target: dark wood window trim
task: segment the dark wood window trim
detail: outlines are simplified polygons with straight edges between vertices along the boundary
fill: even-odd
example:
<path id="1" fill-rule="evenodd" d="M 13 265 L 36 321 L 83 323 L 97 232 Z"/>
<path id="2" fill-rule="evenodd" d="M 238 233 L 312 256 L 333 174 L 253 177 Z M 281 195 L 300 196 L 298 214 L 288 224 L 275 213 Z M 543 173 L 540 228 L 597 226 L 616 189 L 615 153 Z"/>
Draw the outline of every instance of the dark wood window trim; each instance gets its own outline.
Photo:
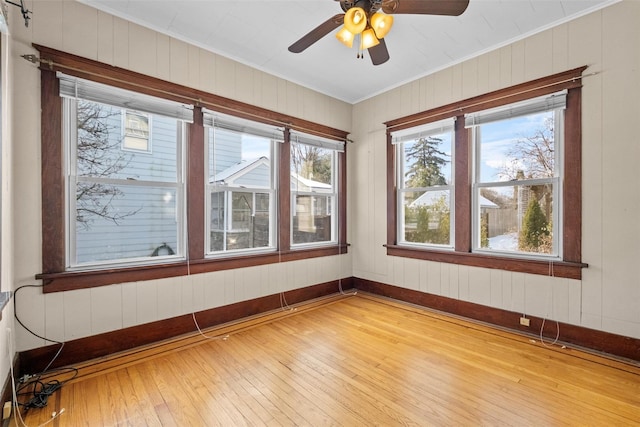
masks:
<path id="1" fill-rule="evenodd" d="M 472 266 L 577 279 L 581 279 L 582 271 L 588 265 L 581 262 L 581 202 L 582 198 L 581 143 L 581 79 L 585 66 L 439 107 L 386 122 L 387 130 L 387 255 Z M 567 90 L 564 131 L 563 232 L 563 260 L 551 261 L 472 253 L 471 236 L 471 181 L 472 160 L 470 131 L 464 127 L 464 114 L 484 110 L 557 92 Z M 455 246 L 453 251 L 448 251 L 402 246 L 397 244 L 398 225 L 397 220 L 396 153 L 391 141 L 392 132 L 451 117 L 456 117 L 455 155 Z"/>
<path id="2" fill-rule="evenodd" d="M 338 155 L 339 191 L 339 242 L 334 245 L 297 249 L 290 248 L 290 233 L 289 214 L 290 204 L 289 131 L 296 130 L 331 139 L 346 140 L 347 132 L 158 79 L 38 45 L 33 45 L 40 53 L 41 86 L 42 204 L 42 272 L 35 277 L 43 281 L 45 293 L 87 288 L 119 283 L 171 277 L 335 255 L 346 253 L 346 150 Z M 179 102 L 194 105 L 194 121 L 188 126 L 187 169 L 187 253 L 189 261 L 97 270 L 65 271 L 65 222 L 62 126 L 62 106 L 59 90 L 58 71 L 72 76 Z M 205 195 L 204 162 L 204 142 L 203 107 L 228 114 L 285 128 L 285 144 L 279 144 L 280 154 L 278 212 L 280 247 L 273 252 L 240 256 L 205 258 Z"/>

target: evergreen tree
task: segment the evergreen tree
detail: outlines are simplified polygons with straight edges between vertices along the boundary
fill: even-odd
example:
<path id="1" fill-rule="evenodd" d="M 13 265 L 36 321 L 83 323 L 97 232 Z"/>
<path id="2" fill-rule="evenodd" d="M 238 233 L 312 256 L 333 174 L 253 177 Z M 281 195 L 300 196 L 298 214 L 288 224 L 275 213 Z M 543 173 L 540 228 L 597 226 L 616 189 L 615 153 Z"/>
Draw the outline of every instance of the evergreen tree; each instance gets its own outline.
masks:
<path id="1" fill-rule="evenodd" d="M 545 247 L 548 242 L 550 234 L 550 228 L 546 216 L 535 197 L 530 201 L 524 216 L 522 227 L 519 238 L 519 249 L 524 251 L 535 252 L 540 252 L 541 247 Z"/>
<path id="2" fill-rule="evenodd" d="M 421 188 L 447 184 L 445 176 L 441 172 L 442 167 L 449 162 L 448 157 L 446 153 L 437 148 L 444 141 L 440 138 L 430 136 L 426 138 L 421 138 L 413 144 L 406 146 L 405 151 L 406 160 L 409 163 L 413 162 L 406 173 L 407 181 L 407 187 L 412 188 Z"/>

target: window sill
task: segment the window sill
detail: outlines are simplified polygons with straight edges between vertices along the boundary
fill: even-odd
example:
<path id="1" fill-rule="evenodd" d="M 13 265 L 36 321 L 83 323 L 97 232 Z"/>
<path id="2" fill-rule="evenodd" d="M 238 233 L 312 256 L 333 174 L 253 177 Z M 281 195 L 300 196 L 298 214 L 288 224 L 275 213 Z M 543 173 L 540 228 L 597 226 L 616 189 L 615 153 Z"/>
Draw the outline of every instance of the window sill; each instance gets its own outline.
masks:
<path id="1" fill-rule="evenodd" d="M 342 254 L 347 253 L 347 245 L 335 245 L 328 247 L 295 250 L 279 253 L 259 254 L 211 259 L 192 260 L 188 263 L 184 261 L 171 263 L 100 270 L 90 270 L 69 272 L 43 273 L 36 275 L 36 279 L 43 281 L 43 293 L 48 293 L 82 289 L 102 286 L 119 283 L 132 282 L 165 278 L 255 266 Z"/>
<path id="2" fill-rule="evenodd" d="M 566 278 L 581 280 L 582 269 L 588 267 L 588 264 L 582 263 L 562 261 L 550 261 L 509 258 L 482 254 L 419 249 L 394 245 L 385 245 L 387 248 L 387 255 L 439 262 L 449 263 L 476 267 L 496 269 L 533 274 Z"/>
<path id="3" fill-rule="evenodd" d="M 11 298 L 12 294 L 11 292 L 0 292 L 0 321 L 2 318 L 2 313 L 6 305 L 7 305 Z"/>

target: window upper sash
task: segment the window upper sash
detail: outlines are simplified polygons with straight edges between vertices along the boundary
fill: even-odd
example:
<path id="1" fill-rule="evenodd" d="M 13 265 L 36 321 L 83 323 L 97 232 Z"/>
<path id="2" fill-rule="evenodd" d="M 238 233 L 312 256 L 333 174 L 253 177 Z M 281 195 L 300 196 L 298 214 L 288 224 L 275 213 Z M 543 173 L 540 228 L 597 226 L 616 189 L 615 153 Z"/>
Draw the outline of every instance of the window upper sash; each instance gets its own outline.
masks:
<path id="1" fill-rule="evenodd" d="M 290 133 L 290 141 L 293 143 L 298 143 L 326 149 L 334 150 L 338 152 L 344 152 L 345 148 L 345 142 L 343 141 L 333 140 L 312 135 L 292 130 Z"/>
<path id="2" fill-rule="evenodd" d="M 66 75 L 62 73 L 57 74 L 60 84 L 60 96 L 75 99 L 81 99 L 123 108 L 129 110 L 140 111 L 178 119 L 189 123 L 193 122 L 193 106 L 183 104 L 168 100 L 107 85 Z"/>
<path id="3" fill-rule="evenodd" d="M 467 128 L 509 119 L 553 110 L 566 108 L 566 100 L 567 90 L 564 91 L 540 97 L 533 99 L 491 109 L 468 114 L 465 115 L 465 126 Z"/>
<path id="4" fill-rule="evenodd" d="M 241 118 L 211 111 L 205 109 L 203 123 L 206 126 L 227 130 L 238 133 L 249 134 L 269 139 L 280 142 L 284 142 L 284 128 L 278 127 L 268 124 Z"/>

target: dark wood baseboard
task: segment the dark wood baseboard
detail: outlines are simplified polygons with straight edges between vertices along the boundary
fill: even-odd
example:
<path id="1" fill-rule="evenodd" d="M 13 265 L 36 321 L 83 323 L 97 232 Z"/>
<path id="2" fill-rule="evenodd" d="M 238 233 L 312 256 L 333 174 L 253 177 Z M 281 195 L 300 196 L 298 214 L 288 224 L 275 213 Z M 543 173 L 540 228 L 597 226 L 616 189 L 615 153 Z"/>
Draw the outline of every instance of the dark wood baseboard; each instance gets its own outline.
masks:
<path id="1" fill-rule="evenodd" d="M 64 348 L 51 366 L 52 368 L 71 365 L 175 337 L 197 331 L 192 316 L 189 314 L 126 328 L 65 342 Z M 207 328 L 278 309 L 282 305 L 279 293 L 267 296 L 198 312 L 196 318 L 200 328 Z M 59 348 L 57 344 L 25 351 L 19 353 L 20 374 L 40 372 L 51 360 Z M 286 302 L 290 305 L 337 293 L 339 289 L 338 280 L 285 292 L 284 295 Z M 352 278 L 342 279 L 342 285 L 346 290 L 352 287 Z"/>
<path id="2" fill-rule="evenodd" d="M 359 278 L 353 278 L 353 285 L 356 289 L 452 314 L 527 334 L 539 335 L 544 319 L 527 315 L 530 320 L 530 327 L 521 326 L 519 322 L 522 313 L 517 313 L 473 303 L 435 295 Z M 564 323 L 559 323 L 559 341 L 591 350 L 634 361 L 640 362 L 640 339 L 623 336 Z M 551 341 L 556 338 L 557 330 L 555 321 L 545 321 L 543 336 Z"/>
<path id="3" fill-rule="evenodd" d="M 191 314 L 135 326 L 66 342 L 63 350 L 51 367 L 68 366 L 194 332 L 195 328 Z M 521 314 L 468 302 L 353 277 L 342 280 L 342 288 L 347 289 L 352 288 L 433 309 L 530 335 L 539 335 L 544 319 L 530 316 L 530 327 L 525 327 L 518 324 Z M 640 362 L 640 339 L 632 338 L 559 322 L 561 342 L 633 361 Z M 280 294 L 276 294 L 195 313 L 200 328 L 207 328 L 267 312 L 281 307 Z M 58 350 L 58 344 L 20 352 L 17 359 L 15 372 L 20 375 L 42 371 Z M 284 296 L 290 305 L 333 294 L 338 291 L 338 281 L 333 281 L 286 292 Z M 550 340 L 556 339 L 556 321 L 546 321 L 543 333 L 544 337 Z M 8 390 L 6 384 L 3 397 Z"/>

